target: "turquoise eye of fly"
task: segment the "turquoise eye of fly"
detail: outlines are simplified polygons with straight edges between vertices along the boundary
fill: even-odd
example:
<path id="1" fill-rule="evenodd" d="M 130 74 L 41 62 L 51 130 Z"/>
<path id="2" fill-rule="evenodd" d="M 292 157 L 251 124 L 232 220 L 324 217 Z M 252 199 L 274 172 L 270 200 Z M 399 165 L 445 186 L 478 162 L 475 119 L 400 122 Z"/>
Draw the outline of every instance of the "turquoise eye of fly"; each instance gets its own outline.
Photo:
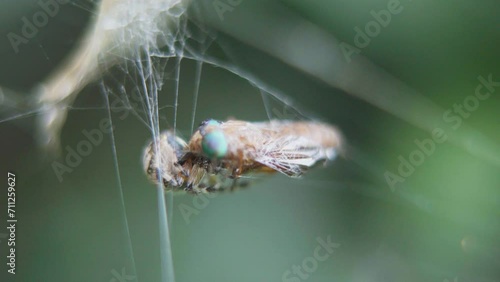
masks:
<path id="1" fill-rule="evenodd" d="M 206 119 L 208 120 L 204 120 L 200 125 L 199 130 L 201 135 L 204 136 L 206 133 L 206 128 L 212 126 L 218 126 L 222 124 L 221 122 L 213 119 Z"/>
<path id="2" fill-rule="evenodd" d="M 202 142 L 202 150 L 208 157 L 213 158 L 223 158 L 227 154 L 228 146 L 226 139 L 222 131 L 218 130 L 213 131 L 203 136 Z"/>
<path id="3" fill-rule="evenodd" d="M 204 125 L 220 125 L 220 122 L 216 120 L 211 119 L 205 122 L 207 123 Z"/>

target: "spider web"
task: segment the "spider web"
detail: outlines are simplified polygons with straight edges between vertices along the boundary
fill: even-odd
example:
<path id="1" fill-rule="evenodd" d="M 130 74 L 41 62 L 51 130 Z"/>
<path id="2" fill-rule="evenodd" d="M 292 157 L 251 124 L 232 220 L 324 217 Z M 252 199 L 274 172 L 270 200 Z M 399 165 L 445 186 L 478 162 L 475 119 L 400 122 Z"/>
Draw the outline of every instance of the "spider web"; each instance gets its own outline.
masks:
<path id="1" fill-rule="evenodd" d="M 263 105 L 262 118 L 305 119 L 304 113 L 297 108 L 293 101 L 232 61 L 231 54 L 226 53 L 227 49 L 221 48 L 211 51 L 217 38 L 217 34 L 198 21 L 191 21 L 187 11 L 188 1 L 173 0 L 163 1 L 148 0 L 143 3 L 135 1 L 104 1 L 99 5 L 92 24 L 80 45 L 65 65 L 37 89 L 30 99 L 22 101 L 12 92 L 2 88 L 4 123 L 35 116 L 39 142 L 51 156 L 61 153 L 60 136 L 67 118 L 73 111 L 106 110 L 111 129 L 116 127 L 116 122 L 125 119 L 124 115 L 135 117 L 149 133 L 150 139 L 156 141 L 161 131 L 170 127 L 177 134 L 188 137 L 194 130 L 197 122 L 198 100 L 203 69 L 209 67 L 218 67 L 245 79 L 256 89 L 254 96 L 261 100 L 259 107 Z M 172 221 L 173 196 L 170 192 L 166 195 L 160 183 L 157 188 L 161 268 L 162 281 L 175 281 L 170 232 Z M 117 145 L 117 130 L 113 129 L 110 134 L 118 194 L 121 203 L 122 221 L 131 269 L 129 273 L 140 281 L 138 277 L 125 200 L 119 157 L 122 153 Z M 184 112 L 191 112 L 187 129 L 180 132 L 178 124 L 181 75 L 186 59 L 194 63 L 194 75 L 192 79 L 192 102 L 183 107 Z M 87 84 L 97 84 L 104 100 L 94 105 L 80 101 L 77 95 Z M 73 2 L 75 6 L 94 12 L 85 3 Z M 191 13 L 199 15 L 202 5 L 192 7 Z M 27 104 L 30 110 L 22 111 L 22 104 Z M 218 118 L 223 119 L 228 117 L 219 113 Z M 155 151 L 160 149 L 155 142 Z"/>
<path id="2" fill-rule="evenodd" d="M 283 91 L 252 71 L 252 66 L 243 60 L 232 46 L 236 42 L 226 37 L 238 37 L 230 27 L 222 27 L 223 23 L 212 10 L 208 17 L 207 7 L 213 9 L 211 4 L 190 5 L 189 1 L 159 1 L 149 0 L 142 3 L 138 1 L 102 1 L 93 30 L 107 31 L 95 34 L 97 50 L 85 74 L 78 74 L 73 77 L 71 91 L 53 93 L 41 88 L 36 94 L 39 102 L 29 101 L 30 110 L 18 111 L 20 102 L 14 93 L 3 90 L 3 122 L 10 122 L 35 115 L 39 121 L 40 139 L 42 144 L 49 147 L 59 147 L 57 140 L 68 115 L 78 110 L 104 109 L 112 126 L 126 118 L 121 115 L 133 116 L 140 122 L 151 140 L 156 140 L 162 130 L 170 128 L 178 135 L 188 137 L 196 128 L 197 122 L 210 117 L 224 119 L 228 117 L 227 113 L 216 112 L 211 116 L 202 116 L 207 106 L 199 103 L 203 89 L 203 75 L 207 69 L 220 68 L 234 76 L 246 80 L 254 91 L 254 101 L 261 101 L 257 106 L 261 119 L 317 119 L 313 115 L 305 111 Z M 331 71 L 343 69 L 340 62 L 332 69 L 324 68 L 319 72 L 298 59 L 292 60 L 302 50 L 287 50 L 288 54 L 270 47 L 266 52 L 332 87 L 339 88 L 388 112 L 418 127 L 428 130 L 436 126 L 434 118 L 440 110 L 428 101 L 415 94 L 414 90 L 405 87 L 364 60 L 346 67 L 347 71 L 335 75 Z M 175 281 L 170 231 L 172 227 L 173 197 L 159 185 L 157 191 L 162 281 Z M 114 130 L 110 134 L 119 199 L 122 204 L 123 222 L 133 274 L 138 280 L 133 245 L 130 234 L 123 190 L 120 156 L 124 153 L 117 144 L 118 131 Z M 81 89 L 91 83 L 99 85 L 103 100 L 89 106 L 77 99 L 77 95 Z M 477 148 L 490 146 L 470 146 L 469 141 L 472 130 L 451 138 L 456 144 L 467 147 L 470 152 L 498 165 L 498 160 Z M 384 175 L 380 168 L 365 154 L 351 148 L 349 157 L 373 175 Z M 231 109 L 236 102 L 220 98 L 214 93 L 214 98 L 227 109 Z M 265 49 L 264 43 L 249 37 L 247 44 L 259 49 Z M 365 81 L 373 88 L 369 89 L 356 84 L 349 75 Z M 334 39 L 318 36 L 324 40 L 315 43 L 330 46 Z M 404 105 L 414 105 L 413 111 L 406 112 Z M 258 27 L 263 21 L 255 20 L 255 29 L 266 30 Z M 321 60 L 308 53 L 310 62 Z M 338 60 L 339 54 L 329 54 Z M 368 70 L 362 72 L 358 70 L 368 66 Z M 311 28 L 307 23 L 300 28 Z M 280 46 L 271 41 L 270 46 Z M 375 94 L 368 93 L 376 88 Z M 225 30 L 221 34 L 215 30 Z"/>

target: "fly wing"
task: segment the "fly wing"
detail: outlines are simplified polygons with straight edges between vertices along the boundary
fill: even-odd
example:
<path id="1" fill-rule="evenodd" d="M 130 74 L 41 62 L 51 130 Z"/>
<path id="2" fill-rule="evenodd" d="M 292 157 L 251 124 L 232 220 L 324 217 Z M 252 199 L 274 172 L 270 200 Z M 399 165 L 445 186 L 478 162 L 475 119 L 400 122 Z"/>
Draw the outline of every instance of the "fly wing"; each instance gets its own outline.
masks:
<path id="1" fill-rule="evenodd" d="M 299 177 L 309 168 L 313 166 L 320 161 L 325 161 L 332 160 L 335 156 L 335 151 L 333 147 L 324 147 L 318 142 L 305 137 L 291 136 L 275 139 L 270 141 L 265 144 L 259 154 L 255 159 L 258 162 L 272 169 L 292 177 Z"/>

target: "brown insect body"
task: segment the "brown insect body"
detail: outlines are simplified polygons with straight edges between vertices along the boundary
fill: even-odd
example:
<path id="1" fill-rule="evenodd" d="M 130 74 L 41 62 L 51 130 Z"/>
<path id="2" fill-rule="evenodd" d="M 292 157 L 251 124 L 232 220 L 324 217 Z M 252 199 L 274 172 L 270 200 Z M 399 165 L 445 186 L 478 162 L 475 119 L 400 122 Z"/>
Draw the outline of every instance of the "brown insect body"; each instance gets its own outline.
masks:
<path id="1" fill-rule="evenodd" d="M 225 156 L 217 160 L 227 169 L 233 168 L 233 178 L 250 171 L 257 171 L 270 172 L 279 171 L 291 176 L 300 176 L 301 172 L 278 169 L 280 161 L 294 163 L 304 168 L 312 166 L 318 161 L 334 159 L 335 151 L 341 147 L 341 136 L 338 130 L 327 124 L 315 122 L 299 122 L 274 120 L 269 122 L 259 122 L 255 123 L 236 120 L 231 120 L 218 124 L 214 123 L 203 125 L 194 133 L 188 144 L 188 151 L 195 155 L 200 156 L 205 155 L 202 145 L 203 137 L 216 130 L 222 131 L 227 143 L 227 152 Z M 271 164 L 276 163 L 278 167 Z"/>
<path id="2" fill-rule="evenodd" d="M 194 133 L 188 144 L 188 150 L 195 155 L 203 156 L 202 141 L 203 137 L 200 131 L 204 131 L 204 135 L 205 135 L 215 130 L 222 130 L 228 145 L 227 155 L 223 158 L 219 160 L 224 167 L 234 168 L 234 170 L 239 170 L 240 173 L 244 173 L 250 169 L 256 169 L 261 166 L 254 161 L 258 153 L 258 149 L 262 146 L 262 141 L 264 137 L 261 131 L 262 127 L 252 123 L 243 121 L 231 120 L 219 125 L 208 125 L 201 128 Z"/>
<path id="3" fill-rule="evenodd" d="M 343 141 L 338 130 L 327 124 L 315 122 L 298 122 L 273 120 L 268 122 L 250 122 L 235 120 L 231 120 L 224 122 L 217 122 L 213 120 L 207 120 L 200 125 L 187 144 L 170 132 L 162 133 L 156 146 L 160 149 L 160 154 L 155 154 L 153 141 L 146 149 L 144 159 L 145 168 L 149 177 L 153 182 L 157 183 L 160 175 L 165 188 L 180 189 L 196 193 L 216 191 L 243 185 L 236 184 L 239 178 L 256 173 L 264 173 L 280 172 L 292 177 L 299 177 L 309 168 L 320 162 L 325 162 L 333 159 L 340 148 Z M 224 148 L 221 155 L 215 156 L 205 147 L 212 134 L 218 132 L 216 140 L 209 140 L 213 145 Z"/>

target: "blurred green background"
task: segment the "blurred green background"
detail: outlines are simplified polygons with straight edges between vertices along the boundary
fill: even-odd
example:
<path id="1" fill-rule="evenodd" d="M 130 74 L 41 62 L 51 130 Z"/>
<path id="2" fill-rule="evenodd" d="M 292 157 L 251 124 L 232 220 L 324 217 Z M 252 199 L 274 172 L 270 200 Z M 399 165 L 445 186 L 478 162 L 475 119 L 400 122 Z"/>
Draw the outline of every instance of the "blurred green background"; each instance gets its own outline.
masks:
<path id="1" fill-rule="evenodd" d="M 176 281 L 283 281 L 284 273 L 313 255 L 319 236 L 341 245 L 307 277 L 307 281 L 500 281 L 500 167 L 468 154 L 463 148 L 447 143 L 437 145 L 433 154 L 395 189 L 390 189 L 383 176 L 342 157 L 328 167 L 315 169 L 299 180 L 279 175 L 258 181 L 250 189 L 218 195 L 211 199 L 182 195 L 174 196 L 172 231 L 171 235 Z M 124 213 L 109 135 L 84 158 L 80 165 L 59 182 L 51 166 L 36 146 L 33 116 L 1 122 L 0 172 L 15 171 L 17 178 L 17 275 L 6 274 L 6 241 L 1 238 L 1 281 L 120 281 L 115 273 L 128 274 L 122 281 L 160 281 L 159 225 L 155 187 L 148 182 L 142 170 L 142 151 L 151 136 L 145 125 L 132 115 L 121 120 L 116 112 L 113 116 L 115 141 L 128 228 L 124 224 Z M 274 16 L 281 21 L 289 15 L 291 27 L 298 19 L 305 20 L 341 41 L 354 45 L 355 27 L 363 27 L 373 19 L 369 11 L 386 9 L 388 1 L 243 1 L 224 15 L 223 23 L 212 26 L 219 31 L 212 53 L 230 50 L 234 66 L 248 71 L 292 98 L 308 111 L 341 129 L 351 147 L 362 153 L 360 158 L 381 171 L 397 171 L 400 155 L 406 158 L 417 148 L 413 140 L 430 138 L 431 134 L 321 81 L 232 36 L 230 31 L 252 31 L 252 22 L 241 21 L 257 13 L 268 14 L 266 25 L 272 28 Z M 404 8 L 360 53 L 446 111 L 475 92 L 479 75 L 500 81 L 498 44 L 500 40 L 499 1 L 400 1 Z M 65 5 L 37 35 L 15 53 L 5 35 L 21 29 L 21 17 L 31 15 L 40 9 L 36 1 L 8 1 L 0 3 L 0 55 L 0 85 L 26 95 L 51 72 L 76 45 L 95 8 L 91 2 L 82 1 Z M 195 124 L 207 118 L 225 119 L 230 116 L 251 121 L 268 120 L 258 86 L 221 68 L 204 65 Z M 88 109 L 70 111 L 62 135 L 62 145 L 74 148 L 84 137 L 81 131 L 95 129 L 109 113 L 101 108 L 105 104 L 97 84 L 90 84 L 78 97 L 75 106 Z M 498 145 L 500 140 L 498 89 L 463 121 Z M 190 133 L 196 62 L 184 59 L 181 72 L 177 129 L 187 138 Z M 172 81 L 168 80 L 162 94 L 162 105 L 173 105 Z M 161 112 L 164 129 L 173 122 L 173 107 L 165 107 Z M 200 1 L 201 13 L 215 13 L 214 1 Z M 2 227 L 6 219 L 6 190 L 0 197 Z M 19 111 L 3 106 L 0 112 L 1 120 L 14 116 Z M 128 231 L 132 242 L 136 272 L 128 248 Z M 197 211 L 187 218 L 181 210 L 187 206 Z M 283 104 L 273 102 L 273 109 L 286 114 Z M 256 30 L 253 38 L 271 41 Z M 304 53 L 315 53 L 318 46 L 311 46 Z M 289 281 L 303 281 L 292 273 Z M 500 155 L 500 151 L 490 151 L 491 155 Z"/>

